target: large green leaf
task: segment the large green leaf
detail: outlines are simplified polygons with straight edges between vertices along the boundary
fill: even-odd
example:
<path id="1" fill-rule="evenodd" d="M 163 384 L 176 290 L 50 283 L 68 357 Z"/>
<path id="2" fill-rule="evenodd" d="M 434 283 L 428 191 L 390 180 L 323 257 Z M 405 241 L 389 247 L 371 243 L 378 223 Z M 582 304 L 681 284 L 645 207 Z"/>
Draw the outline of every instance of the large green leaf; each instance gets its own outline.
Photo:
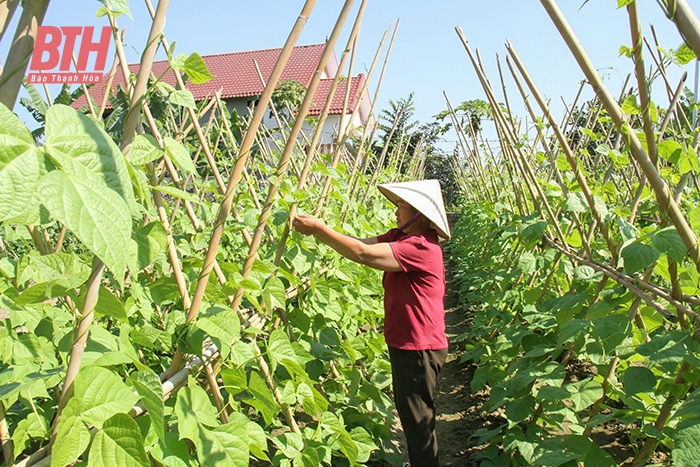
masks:
<path id="1" fill-rule="evenodd" d="M 166 251 L 167 243 L 167 233 L 161 222 L 156 221 L 148 224 L 133 232 L 132 237 L 136 245 L 137 267 L 141 270 L 145 268 L 154 262 L 158 255 Z"/>
<path id="2" fill-rule="evenodd" d="M 158 443 L 153 447 L 149 453 L 156 460 L 167 467 L 187 467 L 193 465 L 187 442 L 179 439 L 179 433 L 168 431 L 165 435 L 165 442 Z"/>
<path id="3" fill-rule="evenodd" d="M 104 422 L 101 430 L 95 435 L 89 452 L 88 467 L 141 467 L 151 465 L 144 449 L 144 444 L 140 429 L 138 425 L 131 416 L 121 413 L 117 413 Z"/>
<path id="4" fill-rule="evenodd" d="M 178 166 L 187 173 L 196 173 L 196 169 L 193 163 L 189 152 L 181 143 L 170 137 L 165 137 L 164 142 L 165 148 L 168 155 L 173 161 Z"/>
<path id="5" fill-rule="evenodd" d="M 210 401 L 206 393 L 191 376 L 187 386 L 178 391 L 174 411 L 179 422 L 178 427 L 180 434 L 180 438 L 187 438 L 195 442 L 200 435 L 200 423 L 209 426 L 215 426 L 219 425 L 216 409 Z"/>
<path id="6" fill-rule="evenodd" d="M 669 139 L 662 141 L 657 145 L 657 151 L 659 156 L 675 165 L 679 162 L 680 159 L 683 154 L 683 149 L 681 145 L 676 141 Z"/>
<path id="7" fill-rule="evenodd" d="M 285 308 L 286 300 L 286 292 L 284 284 L 278 277 L 271 277 L 265 284 L 263 288 L 262 296 L 267 312 L 270 313 L 276 308 Z"/>
<path id="8" fill-rule="evenodd" d="M 580 411 L 590 406 L 603 396 L 603 390 L 602 386 L 599 382 L 591 380 L 584 380 L 582 381 L 568 384 L 565 388 L 571 393 L 570 397 L 573 403 L 575 411 Z"/>
<path id="9" fill-rule="evenodd" d="M 331 445 L 332 448 L 340 450 L 350 462 L 350 464 L 354 464 L 356 461 L 359 453 L 356 444 L 339 419 L 336 415 L 330 412 L 324 412 L 321 417 L 320 426 L 323 427 L 326 432 L 331 434 L 333 441 Z"/>
<path id="10" fill-rule="evenodd" d="M 156 139 L 153 136 L 144 134 L 138 134 L 134 139 L 130 148 L 129 155 L 129 160 L 132 165 L 144 165 L 160 158 L 164 154 L 164 150 L 158 146 Z"/>
<path id="11" fill-rule="evenodd" d="M 679 408 L 673 416 L 673 418 L 678 418 L 676 417 L 684 418 L 689 416 L 694 417 L 700 416 L 700 388 L 696 388 L 688 397 Z"/>
<path id="12" fill-rule="evenodd" d="M 151 419 L 152 426 L 161 441 L 165 442 L 164 399 L 162 385 L 159 377 L 151 371 L 141 371 L 130 374 L 127 380 L 127 384 L 131 385 L 138 393 Z"/>
<path id="13" fill-rule="evenodd" d="M 34 224 L 39 220 L 39 200 L 37 194 L 37 186 L 40 179 L 46 172 L 43 152 L 37 148 L 29 131 L 16 115 L 0 102 L 0 222 L 6 221 L 15 223 Z"/>
<path id="14" fill-rule="evenodd" d="M 66 172 L 79 177 L 83 176 L 83 172 L 74 166 L 79 163 L 89 171 L 98 175 L 100 180 L 125 200 L 130 209 L 134 209 L 135 205 L 132 185 L 123 155 L 110 136 L 88 117 L 65 105 L 54 105 L 47 111 L 46 132 L 46 151 Z"/>
<path id="15" fill-rule="evenodd" d="M 678 424 L 672 437 L 675 442 L 675 446 L 672 452 L 672 457 L 675 465 L 681 467 L 698 467 L 700 464 L 700 418 L 695 418 L 686 420 Z"/>
<path id="16" fill-rule="evenodd" d="M 194 97 L 190 90 L 184 89 L 186 90 L 179 90 L 171 92 L 168 98 L 171 104 L 178 105 L 188 108 L 196 108 Z"/>
<path id="17" fill-rule="evenodd" d="M 637 242 L 633 242 L 628 245 L 622 250 L 621 255 L 624 259 L 625 271 L 630 274 L 645 269 L 659 259 L 659 253 L 657 249 L 651 246 Z"/>
<path id="18" fill-rule="evenodd" d="M 79 401 L 81 409 L 80 418 L 84 421 L 99 428 L 103 423 L 114 415 L 120 413 L 128 413 L 139 399 L 124 383 L 119 376 L 104 368 L 96 366 L 91 366 L 80 370 L 74 382 L 74 393 L 72 397 Z"/>
<path id="19" fill-rule="evenodd" d="M 617 314 L 613 315 L 600 317 L 592 320 L 593 328 L 593 336 L 603 347 L 608 355 L 612 355 L 624 340 L 632 335 L 632 326 L 630 321 L 626 316 Z"/>
<path id="20" fill-rule="evenodd" d="M 534 397 L 529 393 L 525 396 L 514 400 L 508 403 L 505 408 L 507 417 L 510 422 L 515 423 L 521 422 L 529 417 L 533 414 L 536 402 Z"/>
<path id="21" fill-rule="evenodd" d="M 542 465 L 550 467 L 557 467 L 561 465 L 578 465 L 581 461 L 585 467 L 615 467 L 616 463 L 611 457 L 589 438 L 583 436 L 571 435 L 567 435 L 548 439 L 538 445 L 535 451 L 536 460 L 533 464 L 538 466 Z"/>
<path id="22" fill-rule="evenodd" d="M 683 241 L 675 228 L 671 226 L 660 230 L 652 235 L 651 238 L 652 243 L 656 249 L 664 253 L 677 262 L 682 263 L 686 255 L 687 249 Z"/>
<path id="23" fill-rule="evenodd" d="M 56 439 L 51 454 L 51 467 L 63 467 L 71 464 L 76 461 L 89 445 L 91 437 L 90 432 L 86 425 L 80 417 L 81 405 L 79 400 L 72 398 L 65 406 L 61 414 L 61 418 L 58 425 Z"/>
<path id="24" fill-rule="evenodd" d="M 197 455 L 201 465 L 205 466 L 220 467 L 247 467 L 249 464 L 249 455 L 247 442 L 234 434 L 220 427 L 215 430 L 209 430 L 200 424 L 198 424 L 198 436 L 195 442 L 197 449 Z"/>
<path id="25" fill-rule="evenodd" d="M 625 371 L 623 379 L 625 393 L 629 395 L 637 394 L 643 392 L 649 392 L 653 391 L 656 385 L 656 376 L 648 368 L 642 367 L 632 366 Z"/>
<path id="26" fill-rule="evenodd" d="M 192 84 L 202 84 L 214 78 L 209 71 L 204 61 L 200 55 L 196 53 L 191 53 L 186 59 L 184 63 L 184 70 Z"/>
<path id="27" fill-rule="evenodd" d="M 224 309 L 208 316 L 203 316 L 196 321 L 196 326 L 210 336 L 214 341 L 222 354 L 222 358 L 226 359 L 230 353 L 231 345 L 240 335 L 241 326 L 240 321 L 236 313 L 230 309 Z"/>
<path id="28" fill-rule="evenodd" d="M 131 232 L 131 219 L 128 213 L 128 207 L 123 199 L 112 190 L 106 189 L 95 181 L 95 175 L 87 172 L 80 178 L 58 171 L 52 171 L 42 178 L 39 185 L 39 192 L 42 203 L 47 207 L 51 214 L 70 229 L 82 243 L 94 253 L 114 274 L 119 281 L 123 277 L 128 258 L 129 244 Z"/>
<path id="29" fill-rule="evenodd" d="M 548 224 L 543 220 L 542 220 L 524 225 L 520 230 L 519 235 L 520 239 L 535 240 L 539 239 L 542 234 L 546 229 Z"/>
<path id="30" fill-rule="evenodd" d="M 33 278 L 34 282 L 47 282 L 52 281 L 56 284 L 67 289 L 77 288 L 89 279 L 90 269 L 87 265 L 83 263 L 77 255 L 68 253 L 55 253 L 31 258 L 31 263 Z"/>
<path id="31" fill-rule="evenodd" d="M 248 404 L 260 411 L 267 425 L 272 424 L 276 415 L 280 412 L 280 408 L 262 377 L 256 372 L 252 372 L 249 379 L 248 390 L 249 397 L 243 400 Z"/>

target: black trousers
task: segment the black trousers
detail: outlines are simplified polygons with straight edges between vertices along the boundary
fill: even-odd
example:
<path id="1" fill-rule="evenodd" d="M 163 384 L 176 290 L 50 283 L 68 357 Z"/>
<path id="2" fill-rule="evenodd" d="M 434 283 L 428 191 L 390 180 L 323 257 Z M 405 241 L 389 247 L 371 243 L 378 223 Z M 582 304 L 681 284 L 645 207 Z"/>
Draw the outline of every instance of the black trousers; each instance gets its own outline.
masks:
<path id="1" fill-rule="evenodd" d="M 439 467 L 438 444 L 435 431 L 436 409 L 434 395 L 439 374 L 445 362 L 448 350 L 424 350 L 420 351 L 404 350 L 389 347 L 395 403 L 407 442 L 411 467 Z"/>

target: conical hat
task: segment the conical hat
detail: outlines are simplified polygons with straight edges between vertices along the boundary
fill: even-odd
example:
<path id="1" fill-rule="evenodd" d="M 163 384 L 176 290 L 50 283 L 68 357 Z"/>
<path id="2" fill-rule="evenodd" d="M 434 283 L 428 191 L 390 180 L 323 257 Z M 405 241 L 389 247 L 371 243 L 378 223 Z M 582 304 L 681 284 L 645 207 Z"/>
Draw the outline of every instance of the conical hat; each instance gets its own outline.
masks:
<path id="1" fill-rule="evenodd" d="M 432 225 L 437 231 L 440 236 L 447 239 L 451 237 L 441 192 L 441 188 L 438 180 L 426 180 L 384 184 L 378 185 L 379 190 L 395 205 L 399 199 L 409 204 L 431 221 Z"/>

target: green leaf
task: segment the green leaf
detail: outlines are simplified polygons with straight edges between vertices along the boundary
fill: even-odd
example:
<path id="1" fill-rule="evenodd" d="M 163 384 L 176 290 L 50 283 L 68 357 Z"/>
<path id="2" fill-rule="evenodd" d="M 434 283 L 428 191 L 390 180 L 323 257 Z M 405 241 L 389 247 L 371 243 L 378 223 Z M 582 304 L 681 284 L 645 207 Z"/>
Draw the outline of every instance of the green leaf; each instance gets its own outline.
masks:
<path id="1" fill-rule="evenodd" d="M 97 303 L 95 309 L 96 316 L 108 316 L 124 322 L 128 322 L 127 314 L 123 304 L 110 290 L 103 286 L 100 286 Z"/>
<path id="2" fill-rule="evenodd" d="M 625 271 L 630 274 L 639 271 L 644 270 L 659 259 L 659 253 L 657 249 L 651 246 L 637 242 L 633 242 L 628 245 L 622 250 L 621 255 L 624 260 Z"/>
<path id="3" fill-rule="evenodd" d="M 196 169 L 193 163 L 189 152 L 181 143 L 170 137 L 165 137 L 164 142 L 165 148 L 168 155 L 178 167 L 188 173 L 196 173 Z"/>
<path id="4" fill-rule="evenodd" d="M 615 467 L 616 463 L 611 457 L 596 444 L 587 437 L 575 435 L 565 435 L 548 439 L 539 444 L 535 451 L 536 460 L 532 465 L 544 465 L 550 467 L 557 467 L 561 465 L 578 465 L 578 462 L 583 462 L 585 467 Z"/>
<path id="5" fill-rule="evenodd" d="M 530 274 L 534 273 L 537 267 L 537 262 L 535 257 L 531 252 L 526 252 L 521 255 L 518 261 L 518 267 L 523 273 Z"/>
<path id="6" fill-rule="evenodd" d="M 33 224 L 39 221 L 39 199 L 37 195 L 37 187 L 40 179 L 46 172 L 43 152 L 37 148 L 29 131 L 16 115 L 0 102 L 0 222 L 6 221 L 14 223 Z"/>
<path id="7" fill-rule="evenodd" d="M 572 212 L 586 212 L 590 209 L 582 192 L 573 192 L 570 193 L 566 203 L 566 210 Z"/>
<path id="8" fill-rule="evenodd" d="M 676 57 L 681 65 L 685 65 L 696 59 L 696 54 L 689 46 L 685 41 L 678 49 L 676 52 Z"/>
<path id="9" fill-rule="evenodd" d="M 659 156 L 664 159 L 668 161 L 674 165 L 677 165 L 680 159 L 684 152 L 682 146 L 678 142 L 673 140 L 668 139 L 660 142 L 657 146 L 657 151 Z"/>
<path id="10" fill-rule="evenodd" d="M 570 383 L 565 387 L 571 394 L 570 398 L 573 403 L 573 407 L 576 412 L 583 410 L 592 405 L 603 396 L 603 390 L 602 386 L 599 382 L 587 379 L 576 383 Z"/>
<path id="11" fill-rule="evenodd" d="M 54 105 L 47 111 L 46 132 L 46 151 L 66 173 L 79 178 L 84 177 L 86 171 L 98 176 L 90 179 L 98 180 L 124 199 L 130 209 L 135 210 L 135 203 L 132 185 L 125 160 L 121 152 L 110 136 L 91 119 L 68 106 L 62 105 Z"/>
<path id="12" fill-rule="evenodd" d="M 199 436 L 195 442 L 197 446 L 197 455 L 201 465 L 205 466 L 220 467 L 248 467 L 249 463 L 248 447 L 247 443 L 237 436 L 227 431 L 222 430 L 223 427 L 213 430 L 208 430 L 201 425 L 198 425 Z"/>
<path id="13" fill-rule="evenodd" d="M 519 235 L 520 239 L 535 240 L 539 239 L 548 226 L 547 221 L 541 220 L 536 222 L 524 225 L 519 231 Z"/>
<path id="14" fill-rule="evenodd" d="M 141 166 L 158 159 L 164 154 L 164 150 L 158 146 L 156 139 L 153 136 L 145 134 L 139 134 L 134 139 L 131 145 L 129 155 L 129 160 L 132 165 Z"/>
<path id="15" fill-rule="evenodd" d="M 561 401 L 570 398 L 570 394 L 566 389 L 558 387 L 546 386 L 542 386 L 539 390 L 537 394 L 537 399 L 544 401 Z"/>
<path id="16" fill-rule="evenodd" d="M 632 58 L 633 54 L 633 49 L 628 46 L 624 45 L 621 45 L 619 49 L 619 56 L 625 55 L 628 58 Z"/>
<path id="17" fill-rule="evenodd" d="M 217 345 L 224 359 L 228 357 L 232 343 L 239 338 L 241 328 L 240 321 L 236 313 L 230 309 L 224 309 L 210 316 L 206 316 L 199 318 L 196 322 L 196 326 L 210 336 Z"/>
<path id="18" fill-rule="evenodd" d="M 80 418 L 87 423 L 100 428 L 106 420 L 119 413 L 128 413 L 138 401 L 139 397 L 132 392 L 119 377 L 109 370 L 96 366 L 92 366 L 81 369 L 74 382 L 74 393 L 72 397 L 80 403 Z"/>
<path id="19" fill-rule="evenodd" d="M 151 189 L 161 192 L 165 193 L 174 197 L 182 199 L 196 204 L 200 203 L 199 197 L 194 194 L 187 192 L 171 186 L 160 185 L 158 186 L 150 186 Z"/>
<path id="20" fill-rule="evenodd" d="M 270 313 L 276 308 L 284 309 L 286 305 L 286 292 L 284 284 L 278 277 L 271 277 L 265 284 L 263 288 L 262 297 L 267 311 Z"/>
<path id="21" fill-rule="evenodd" d="M 95 175 L 78 178 L 59 171 L 52 171 L 42 178 L 38 189 L 42 203 L 47 207 L 51 214 L 70 229 L 82 243 L 96 255 L 114 274 L 119 281 L 123 280 L 131 232 L 131 220 L 128 207 L 124 200 L 112 190 L 101 188 L 100 183 L 94 180 Z"/>
<path id="22" fill-rule="evenodd" d="M 513 423 L 521 422 L 531 416 L 534 411 L 536 400 L 531 394 L 525 396 L 512 401 L 507 404 L 505 409 L 508 420 Z"/>
<path id="23" fill-rule="evenodd" d="M 672 452 L 672 458 L 675 466 L 682 467 L 697 467 L 700 463 L 700 418 L 694 418 L 685 420 L 678 424 L 672 436 L 675 446 Z"/>
<path id="24" fill-rule="evenodd" d="M 139 426 L 131 416 L 119 412 L 104 422 L 102 428 L 95 436 L 89 454 L 88 467 L 113 467 L 117 466 L 132 467 L 139 467 L 151 465 L 144 450 L 144 443 Z"/>
<path id="25" fill-rule="evenodd" d="M 140 271 L 154 262 L 158 255 L 166 251 L 167 243 L 167 233 L 161 222 L 155 221 L 133 232 L 132 237 L 136 245 L 137 263 Z"/>
<path id="26" fill-rule="evenodd" d="M 192 53 L 186 58 L 183 68 L 189 79 L 193 84 L 202 84 L 214 78 L 210 73 L 204 61 L 200 55 L 196 53 Z"/>
<path id="27" fill-rule="evenodd" d="M 190 90 L 184 89 L 186 90 L 180 90 L 174 91 L 167 97 L 171 104 L 182 106 L 182 107 L 195 109 L 196 107 L 194 96 Z"/>
<path id="28" fill-rule="evenodd" d="M 637 104 L 637 99 L 636 95 L 630 95 L 625 98 L 622 107 L 622 111 L 629 115 L 640 114 L 641 110 L 638 103 Z"/>
<path id="29" fill-rule="evenodd" d="M 159 377 L 151 371 L 141 371 L 130 374 L 127 380 L 127 384 L 133 387 L 139 395 L 151 419 L 152 426 L 161 441 L 165 442 L 164 400 L 162 385 Z"/>
<path id="30" fill-rule="evenodd" d="M 645 367 L 631 366 L 625 371 L 623 379 L 625 393 L 628 395 L 633 395 L 644 392 L 649 392 L 653 391 L 656 385 L 656 378 L 653 373 L 649 369 Z"/>
<path id="31" fill-rule="evenodd" d="M 170 467 L 187 467 L 191 466 L 189 447 L 186 441 L 180 440 L 178 433 L 169 431 L 165 435 L 165 442 L 159 442 L 148 452 L 156 460 L 165 466 Z"/>
<path id="32" fill-rule="evenodd" d="M 57 436 L 51 454 L 51 467 L 63 467 L 71 464 L 76 461 L 89 445 L 91 438 L 90 431 L 80 417 L 81 408 L 79 400 L 72 398 L 63 409 L 57 429 Z"/>
<path id="33" fill-rule="evenodd" d="M 251 396 L 243 400 L 248 404 L 258 410 L 262 415 L 265 421 L 266 425 L 272 424 L 276 416 L 280 410 L 280 406 L 275 400 L 267 385 L 260 375 L 256 371 L 250 374 L 247 393 Z"/>
<path id="34" fill-rule="evenodd" d="M 325 412 L 321 415 L 320 426 L 333 436 L 334 442 L 331 447 L 335 449 L 339 449 L 349 461 L 351 465 L 356 462 L 358 454 L 358 449 L 352 438 L 336 415 L 330 412 Z"/>
<path id="35" fill-rule="evenodd" d="M 178 427 L 180 434 L 180 439 L 185 438 L 196 441 L 200 435 L 199 430 L 199 423 L 209 426 L 216 426 L 219 424 L 216 409 L 210 401 L 204 389 L 198 386 L 197 382 L 190 376 L 187 386 L 178 391 L 177 398 L 174 409 L 176 415 L 179 423 Z"/>
<path id="36" fill-rule="evenodd" d="M 678 409 L 672 418 L 683 418 L 687 416 L 696 417 L 700 414 L 700 388 L 693 391 Z"/>
<path id="37" fill-rule="evenodd" d="M 119 14 L 126 14 L 129 18 L 133 19 L 129 7 L 129 0 L 98 0 L 113 11 Z"/>
<path id="38" fill-rule="evenodd" d="M 616 315 L 603 316 L 592 320 L 593 327 L 592 327 L 594 339 L 600 343 L 607 354 L 614 354 L 618 347 L 623 343 L 625 339 L 632 336 L 632 326 L 630 321 L 625 315 L 615 314 Z"/>
<path id="39" fill-rule="evenodd" d="M 37 282 L 47 282 L 52 281 L 57 285 L 69 289 L 78 287 L 88 280 L 90 273 L 90 268 L 82 262 L 78 256 L 74 254 L 64 253 L 55 253 L 31 258 L 31 266 L 34 272 L 33 280 Z"/>
<path id="40" fill-rule="evenodd" d="M 677 262 L 682 263 L 685 258 L 687 250 L 683 241 L 674 226 L 670 226 L 660 230 L 651 235 L 651 239 L 652 243 L 656 249 L 664 253 Z"/>

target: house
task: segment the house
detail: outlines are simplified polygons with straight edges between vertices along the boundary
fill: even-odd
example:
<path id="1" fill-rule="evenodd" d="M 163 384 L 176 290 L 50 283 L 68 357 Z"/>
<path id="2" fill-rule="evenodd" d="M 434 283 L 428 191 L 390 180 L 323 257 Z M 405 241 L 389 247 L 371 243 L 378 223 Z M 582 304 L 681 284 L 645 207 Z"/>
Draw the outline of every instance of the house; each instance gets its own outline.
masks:
<path id="1" fill-rule="evenodd" d="M 267 82 L 282 48 L 268 49 L 201 56 L 214 78 L 202 84 L 187 83 L 187 87 L 193 94 L 195 101 L 207 100 L 221 89 L 221 96 L 229 111 L 236 110 L 239 115 L 245 115 L 264 89 L 260 74 Z M 347 86 L 351 87 L 344 126 L 349 123 L 354 127 L 362 127 L 370 118 L 371 103 L 367 91 L 360 102 L 358 102 L 360 91 L 365 84 L 365 74 L 360 74 L 349 79 L 344 79 L 339 83 L 331 104 L 329 115 L 324 125 L 320 143 L 327 152 L 333 143 L 338 132 Z M 295 46 L 279 81 L 294 80 L 308 87 L 327 44 Z M 334 52 L 324 70 L 313 98 L 313 103 L 309 112 L 309 116 L 319 116 L 325 105 L 333 80 L 338 72 L 338 61 Z M 97 103 L 102 101 L 108 79 L 106 74 L 101 83 L 92 87 L 89 92 Z M 154 61 L 152 71 L 155 76 L 161 76 L 168 67 L 168 61 Z M 277 128 L 277 123 L 270 112 L 266 112 L 263 124 L 271 129 Z M 113 80 L 112 88 L 116 89 L 118 85 L 124 86 L 124 77 L 119 68 Z M 174 87 L 177 81 L 171 69 L 161 79 Z M 359 104 L 359 109 L 353 122 L 346 121 Z M 85 104 L 85 98 L 81 97 L 73 106 L 80 107 Z M 128 66 L 132 73 L 136 73 L 139 67 L 137 63 Z M 312 129 L 306 125 L 302 130 L 309 134 Z M 256 62 L 260 70 L 259 74 L 256 68 Z"/>

